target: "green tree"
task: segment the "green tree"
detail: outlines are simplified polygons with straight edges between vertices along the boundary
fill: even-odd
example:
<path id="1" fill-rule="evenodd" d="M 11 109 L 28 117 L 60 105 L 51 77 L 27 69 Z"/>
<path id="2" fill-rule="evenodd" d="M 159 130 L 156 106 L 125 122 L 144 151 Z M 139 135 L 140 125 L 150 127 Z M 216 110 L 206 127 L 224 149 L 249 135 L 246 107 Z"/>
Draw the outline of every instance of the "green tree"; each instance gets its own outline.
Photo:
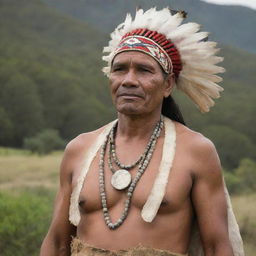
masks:
<path id="1" fill-rule="evenodd" d="M 42 107 L 37 91 L 35 83 L 29 78 L 27 76 L 17 72 L 5 83 L 0 85 L 0 106 L 5 112 L 6 120 L 9 120 L 9 123 L 16 128 L 12 130 L 12 141 L 0 141 L 0 143 L 6 144 L 7 143 L 12 146 L 21 146 L 22 144 L 23 137 L 31 136 L 35 134 L 38 130 L 42 128 L 43 124 L 43 120 Z"/>
<path id="2" fill-rule="evenodd" d="M 13 133 L 13 124 L 9 118 L 5 110 L 1 107 L 0 108 L 0 142 L 3 146 L 7 146 L 9 141 L 11 141 Z"/>
<path id="3" fill-rule="evenodd" d="M 241 188 L 244 192 L 253 191 L 255 192 L 256 190 L 256 162 L 251 159 L 246 158 L 241 160 L 238 168 L 236 169 L 235 170 L 235 174 L 239 181 Z"/>
<path id="4" fill-rule="evenodd" d="M 47 154 L 55 150 L 58 150 L 63 149 L 66 143 L 60 136 L 58 131 L 53 129 L 45 129 L 33 137 L 27 138 L 24 139 L 24 148 L 40 154 Z"/>
<path id="5" fill-rule="evenodd" d="M 231 170 L 235 168 L 239 165 L 239 161 L 243 158 L 249 157 L 254 158 L 255 156 L 255 146 L 250 140 L 247 136 L 231 128 L 226 126 L 217 125 L 215 126 L 211 126 L 205 127 L 202 131 L 203 134 L 211 139 L 214 143 L 217 149 L 221 159 L 222 164 L 226 169 Z"/>
<path id="6" fill-rule="evenodd" d="M 224 169 L 224 174 L 225 182 L 227 186 L 229 193 L 233 194 L 236 193 L 241 193 L 242 191 L 240 181 L 238 177 L 232 172 L 226 171 Z"/>
<path id="7" fill-rule="evenodd" d="M 256 192 L 256 186 L 255 182 L 256 178 L 256 162 L 251 159 L 247 158 L 245 158 L 240 161 L 239 166 L 232 171 L 233 172 L 225 171 L 224 169 L 224 175 L 227 186 L 230 193 L 234 193 L 238 194 L 252 192 Z"/>

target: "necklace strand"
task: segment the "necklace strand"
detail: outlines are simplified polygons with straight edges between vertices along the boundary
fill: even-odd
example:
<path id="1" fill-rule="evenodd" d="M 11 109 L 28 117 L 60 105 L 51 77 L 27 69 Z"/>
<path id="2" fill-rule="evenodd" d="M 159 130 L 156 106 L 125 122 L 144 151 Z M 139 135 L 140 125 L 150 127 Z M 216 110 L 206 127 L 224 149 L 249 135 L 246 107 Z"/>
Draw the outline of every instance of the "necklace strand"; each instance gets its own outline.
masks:
<path id="1" fill-rule="evenodd" d="M 106 224 L 109 228 L 114 230 L 115 229 L 122 225 L 125 219 L 127 218 L 133 193 L 138 182 L 145 171 L 152 157 L 155 147 L 157 140 L 159 137 L 161 133 L 163 126 L 163 120 L 161 116 L 161 118 L 156 135 L 152 142 L 148 151 L 146 154 L 145 159 L 139 163 L 138 170 L 136 174 L 129 187 L 128 186 L 127 198 L 124 203 L 124 209 L 122 213 L 120 218 L 114 223 L 112 222 L 110 217 L 109 212 L 107 205 L 107 199 L 105 186 L 104 167 L 104 162 L 105 154 L 110 134 L 107 136 L 102 146 L 100 154 L 99 173 L 99 180 L 100 194 L 103 211 L 104 219 Z"/>
<path id="2" fill-rule="evenodd" d="M 156 137 L 156 135 L 158 131 L 160 128 L 160 123 L 162 122 L 158 122 L 152 134 L 143 154 L 139 157 L 139 159 L 132 164 L 126 165 L 122 164 L 119 160 L 116 154 L 115 139 L 115 130 L 117 126 L 117 124 L 114 125 L 110 132 L 109 141 L 110 147 L 109 145 L 109 150 L 108 161 L 109 167 L 113 174 L 114 172 L 115 174 L 115 170 L 112 163 L 114 162 L 118 167 L 122 169 L 129 170 L 133 168 L 143 161 L 145 158 L 151 146 L 153 141 Z"/>

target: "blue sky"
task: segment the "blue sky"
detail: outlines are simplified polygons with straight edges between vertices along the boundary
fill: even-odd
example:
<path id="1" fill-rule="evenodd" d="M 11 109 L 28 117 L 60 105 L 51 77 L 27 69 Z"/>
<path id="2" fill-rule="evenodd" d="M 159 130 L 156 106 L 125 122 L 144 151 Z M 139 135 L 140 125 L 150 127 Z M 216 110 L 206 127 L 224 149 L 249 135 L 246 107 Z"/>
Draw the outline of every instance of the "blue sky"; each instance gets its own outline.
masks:
<path id="1" fill-rule="evenodd" d="M 248 7 L 253 9 L 256 10 L 256 0 L 202 0 L 202 1 L 210 3 L 225 5 L 240 5 Z"/>

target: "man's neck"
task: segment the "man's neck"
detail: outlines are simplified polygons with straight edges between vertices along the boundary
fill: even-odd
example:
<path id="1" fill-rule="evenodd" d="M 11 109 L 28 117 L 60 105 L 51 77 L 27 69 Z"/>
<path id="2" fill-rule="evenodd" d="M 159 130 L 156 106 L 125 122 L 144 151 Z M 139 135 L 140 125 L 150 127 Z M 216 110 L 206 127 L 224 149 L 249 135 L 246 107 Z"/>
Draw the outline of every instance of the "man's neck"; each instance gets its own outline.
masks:
<path id="1" fill-rule="evenodd" d="M 138 116 L 134 115 L 126 115 L 119 113 L 118 114 L 118 121 L 117 136 L 121 136 L 121 137 L 129 139 L 136 138 L 141 138 L 139 139 L 148 138 L 152 133 L 153 129 L 154 129 L 156 124 L 160 119 L 161 113 L 157 113 L 149 115 Z"/>

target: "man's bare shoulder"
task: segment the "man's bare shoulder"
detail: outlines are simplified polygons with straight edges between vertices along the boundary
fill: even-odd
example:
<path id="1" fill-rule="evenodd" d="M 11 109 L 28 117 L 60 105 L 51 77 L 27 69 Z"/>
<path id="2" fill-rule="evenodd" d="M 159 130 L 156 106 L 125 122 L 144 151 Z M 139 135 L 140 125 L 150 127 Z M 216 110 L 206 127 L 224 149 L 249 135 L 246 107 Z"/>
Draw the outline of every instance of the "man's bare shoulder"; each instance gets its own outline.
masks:
<path id="1" fill-rule="evenodd" d="M 177 143 L 178 143 L 182 144 L 180 146 L 184 148 L 184 149 L 191 157 L 196 167 L 196 170 L 200 171 L 204 171 L 207 169 L 212 169 L 219 170 L 220 168 L 220 163 L 218 155 L 215 147 L 212 141 L 199 132 L 194 131 L 183 125 L 179 123 L 175 123 L 177 136 Z"/>
<path id="2" fill-rule="evenodd" d="M 87 148 L 90 147 L 95 140 L 98 136 L 104 129 L 107 126 L 103 126 L 96 130 L 80 134 L 68 143 L 65 150 L 66 151 L 71 154 L 75 153 L 79 151 L 82 151 Z"/>
<path id="3" fill-rule="evenodd" d="M 202 134 L 193 130 L 182 124 L 177 122 L 175 122 L 176 131 L 177 135 L 177 139 L 183 140 L 186 141 L 186 146 L 189 148 L 193 147 L 193 151 L 195 151 L 198 153 L 202 152 L 209 151 L 215 150 L 215 147 L 212 141 L 206 137 Z"/>
<path id="4" fill-rule="evenodd" d="M 81 134 L 76 137 L 67 144 L 65 149 L 63 159 L 62 158 L 61 170 L 63 170 L 63 172 L 69 173 L 73 173 L 74 169 L 76 169 L 75 166 L 80 163 L 82 158 L 84 158 L 84 155 L 93 143 L 99 134 L 104 130 L 105 126 L 93 131 Z"/>

